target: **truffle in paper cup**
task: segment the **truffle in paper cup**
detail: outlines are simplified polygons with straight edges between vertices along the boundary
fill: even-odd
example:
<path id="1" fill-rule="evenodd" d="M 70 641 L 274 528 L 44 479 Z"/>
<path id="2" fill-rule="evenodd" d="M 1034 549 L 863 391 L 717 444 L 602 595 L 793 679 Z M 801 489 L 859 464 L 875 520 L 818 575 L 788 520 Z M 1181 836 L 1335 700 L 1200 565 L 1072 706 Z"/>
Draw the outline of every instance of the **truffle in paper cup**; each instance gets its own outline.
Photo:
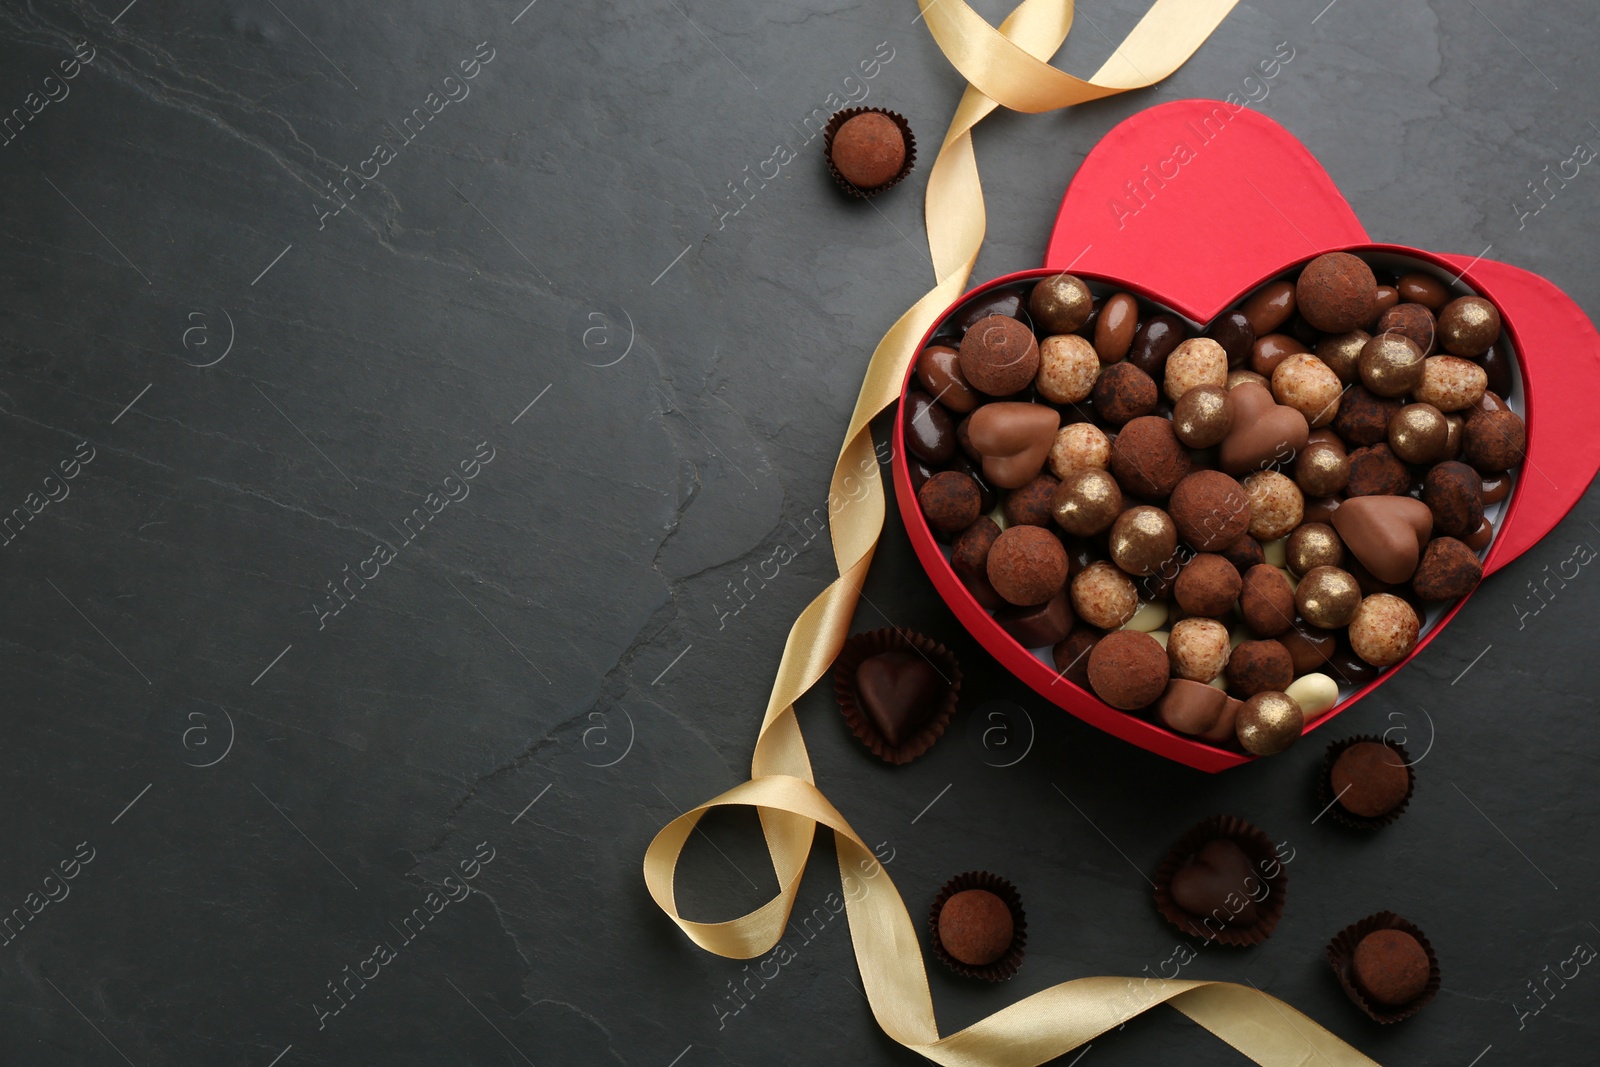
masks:
<path id="1" fill-rule="evenodd" d="M 1253 825 L 1231 816 L 1211 816 L 1186 832 L 1167 854 L 1154 876 L 1156 906 L 1165 919 L 1184 934 L 1221 944 L 1241 947 L 1257 944 L 1271 935 L 1283 913 L 1288 875 L 1270 837 Z M 1178 897 L 1195 894 L 1216 896 L 1216 903 L 1205 912 L 1189 911 L 1174 898 L 1174 879 L 1179 881 Z M 1220 855 L 1206 847 L 1216 842 L 1229 842 L 1239 850 L 1224 849 Z"/>
<path id="2" fill-rule="evenodd" d="M 967 872 L 953 878 L 943 886 L 933 901 L 929 915 L 929 926 L 933 952 L 947 967 L 964 976 L 995 982 L 1007 980 L 1018 971 L 1025 955 L 1026 945 L 1026 920 L 1019 893 L 1010 882 L 990 872 Z M 941 936 L 941 921 L 946 905 L 955 897 L 969 891 L 981 891 L 999 899 L 1010 914 L 1010 941 L 995 959 L 983 964 L 969 963 L 957 958 Z M 979 929 L 976 937 L 1004 937 L 1003 925 L 999 930 Z"/>
<path id="3" fill-rule="evenodd" d="M 914 631 L 887 628 L 854 635 L 847 640 L 834 665 L 835 692 L 845 719 L 854 734 L 879 758 L 891 764 L 905 764 L 926 752 L 945 730 L 958 702 L 961 674 L 955 656 L 944 646 Z"/>

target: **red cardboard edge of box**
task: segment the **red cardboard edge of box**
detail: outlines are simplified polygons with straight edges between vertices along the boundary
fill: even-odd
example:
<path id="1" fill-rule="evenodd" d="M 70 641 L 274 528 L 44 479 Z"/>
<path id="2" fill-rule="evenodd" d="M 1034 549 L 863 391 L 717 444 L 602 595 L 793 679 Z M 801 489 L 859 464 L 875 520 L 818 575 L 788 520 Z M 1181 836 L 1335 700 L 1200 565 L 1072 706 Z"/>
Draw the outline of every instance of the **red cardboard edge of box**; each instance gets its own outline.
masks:
<path id="1" fill-rule="evenodd" d="M 1208 100 L 1182 100 L 1150 108 L 1117 125 L 1089 154 L 1066 190 L 1041 268 L 993 279 L 966 293 L 953 307 L 988 289 L 1065 270 L 1145 296 L 1203 324 L 1262 283 L 1315 254 L 1344 249 L 1401 255 L 1432 264 L 1495 302 L 1517 353 L 1523 384 L 1528 439 L 1526 460 L 1485 563 L 1486 577 L 1532 547 L 1568 513 L 1600 469 L 1600 438 L 1589 412 L 1600 393 L 1600 332 L 1571 298 L 1541 276 L 1492 260 L 1373 242 L 1318 160 L 1282 126 L 1252 110 Z M 1193 740 L 1110 706 L 1061 677 L 1003 631 L 957 579 L 919 512 L 902 448 L 895 447 L 893 473 L 897 502 L 915 552 L 945 602 L 991 655 L 1047 700 L 1106 732 L 1190 767 L 1212 773 L 1253 761 L 1251 757 Z M 1306 725 L 1309 734 L 1393 677 L 1391 671 Z M 1468 601 L 1464 597 L 1429 632 L 1396 671 L 1421 652 Z M 893 419 L 894 441 L 904 442 L 903 404 Z"/>

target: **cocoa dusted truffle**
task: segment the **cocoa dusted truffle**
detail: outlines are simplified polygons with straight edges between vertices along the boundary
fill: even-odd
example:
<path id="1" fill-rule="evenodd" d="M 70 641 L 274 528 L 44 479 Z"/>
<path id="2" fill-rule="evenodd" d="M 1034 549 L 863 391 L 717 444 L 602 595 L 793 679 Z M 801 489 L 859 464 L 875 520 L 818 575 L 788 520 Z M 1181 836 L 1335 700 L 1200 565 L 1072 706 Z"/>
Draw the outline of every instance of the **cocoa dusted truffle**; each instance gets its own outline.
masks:
<path id="1" fill-rule="evenodd" d="M 1039 347 L 1033 332 L 1025 323 L 1006 315 L 990 315 L 976 321 L 963 336 L 958 352 L 959 368 L 969 383 L 982 392 L 995 396 L 1006 396 L 1024 389 L 1034 380 L 1040 365 Z M 1050 435 L 1053 441 L 1055 428 L 1051 426 Z"/>
<path id="2" fill-rule="evenodd" d="M 876 190 L 891 183 L 900 176 L 907 162 L 908 148 L 906 133 L 894 119 L 882 112 L 863 112 L 844 121 L 834 132 L 827 146 L 829 158 L 835 170 L 851 185 L 862 191 Z"/>
<path id="3" fill-rule="evenodd" d="M 1155 409 L 1159 398 L 1159 393 L 1155 382 L 1150 375 L 1131 363 L 1124 361 L 1108 365 L 1100 374 L 1093 388 L 1092 395 L 1095 410 L 1113 425 L 1120 426 L 1138 417 L 1150 415 Z"/>
<path id="4" fill-rule="evenodd" d="M 1037 526 L 1014 526 L 1003 531 L 990 548 L 987 561 L 987 576 L 995 589 L 1008 603 L 1025 606 L 1044 603 L 1060 591 L 1067 579 L 1069 565 L 1066 553 L 1059 540 L 1050 532 Z"/>
<path id="5" fill-rule="evenodd" d="M 1199 552 L 1213 552 L 1232 544 L 1248 531 L 1252 516 L 1249 496 L 1238 481 L 1220 471 L 1196 471 L 1183 478 L 1172 490 L 1169 511 L 1181 537 Z"/>
<path id="6" fill-rule="evenodd" d="M 938 917 L 938 936 L 945 951 L 960 962 L 975 966 L 987 965 L 996 961 L 1008 951 L 1013 942 L 1014 926 L 1010 909 L 998 895 L 983 889 L 968 889 L 954 894 L 943 904 Z"/>
<path id="7" fill-rule="evenodd" d="M 1088 672 L 1089 657 L 1101 636 L 1097 631 L 1080 627 L 1055 645 L 1052 651 L 1052 658 L 1057 671 L 1067 680 L 1085 689 L 1091 688 Z"/>
<path id="8" fill-rule="evenodd" d="M 1293 624 L 1295 613 L 1295 591 L 1279 568 L 1266 564 L 1260 564 L 1249 569 L 1243 579 L 1240 598 L 1241 613 L 1252 632 L 1261 637 L 1275 637 L 1288 631 Z M 1284 686 L 1273 686 L 1268 688 L 1283 689 L 1288 685 L 1286 680 Z"/>
<path id="9" fill-rule="evenodd" d="M 1523 462 L 1526 449 L 1526 432 L 1522 419 L 1509 409 L 1489 411 L 1476 411 L 1465 424 L 1463 459 L 1483 473 L 1497 473 L 1509 470 Z"/>
<path id="10" fill-rule="evenodd" d="M 1265 562 L 1265 554 L 1260 542 L 1247 534 L 1221 549 L 1219 554 L 1234 566 L 1241 578 L 1251 567 Z"/>
<path id="11" fill-rule="evenodd" d="M 1353 979 L 1364 994 L 1380 1004 L 1391 1007 L 1405 1005 L 1420 997 L 1429 983 L 1432 967 L 1428 954 L 1416 938 L 1403 930 L 1387 929 L 1368 933 L 1357 945 L 1352 958 Z"/>
<path id="12" fill-rule="evenodd" d="M 1120 485 L 1128 492 L 1147 499 L 1159 499 L 1169 495 L 1190 470 L 1191 462 L 1188 452 L 1176 436 L 1170 420 L 1157 416 L 1143 416 L 1132 420 L 1125 425 L 1111 444 L 1111 470 Z"/>
<path id="13" fill-rule="evenodd" d="M 1388 423 L 1403 405 L 1400 400 L 1379 397 L 1360 385 L 1354 385 L 1343 395 L 1338 412 L 1332 425 L 1341 438 L 1353 446 L 1370 446 L 1386 440 Z"/>
<path id="14" fill-rule="evenodd" d="M 1436 348 L 1437 332 L 1435 317 L 1426 306 L 1416 303 L 1402 303 L 1388 309 L 1379 318 L 1374 332 L 1378 334 L 1396 333 L 1412 341 L 1425 356 Z"/>
<path id="15" fill-rule="evenodd" d="M 1349 454 L 1350 478 L 1345 491 L 1348 497 L 1404 495 L 1410 484 L 1410 476 L 1404 464 L 1396 457 L 1388 444 L 1382 443 L 1357 449 Z"/>
<path id="16" fill-rule="evenodd" d="M 1483 478 L 1467 464 L 1447 460 L 1430 469 L 1424 480 L 1421 498 L 1433 514 L 1435 527 L 1440 533 L 1457 538 L 1468 536 L 1480 527 L 1484 515 Z"/>
<path id="17" fill-rule="evenodd" d="M 1130 711 L 1145 707 L 1155 702 L 1165 690 L 1170 676 L 1170 667 L 1166 650 L 1150 635 L 1132 630 L 1118 630 L 1107 635 L 1098 642 L 1089 656 L 1088 672 L 1092 690 L 1106 703 L 1121 710 Z"/>
<path id="18" fill-rule="evenodd" d="M 987 561 L 990 550 L 1000 534 L 1000 528 L 992 519 L 984 516 L 979 518 L 956 538 L 952 546 L 951 564 L 957 574 L 964 578 L 981 577 L 987 582 Z"/>
<path id="19" fill-rule="evenodd" d="M 925 483 L 917 494 L 919 504 L 930 526 L 940 533 L 951 534 L 964 530 L 977 520 L 981 511 L 981 493 L 975 480 L 966 474 L 954 471 L 945 471 L 936 474 Z"/>
<path id="20" fill-rule="evenodd" d="M 1225 672 L 1230 691 L 1247 698 L 1263 692 L 1283 692 L 1294 680 L 1293 660 L 1286 648 L 1276 640 L 1244 641 L 1234 649 Z"/>
<path id="21" fill-rule="evenodd" d="M 1173 588 L 1174 596 L 1181 608 L 1191 616 L 1214 617 L 1226 614 L 1238 598 L 1242 589 L 1242 581 L 1239 571 L 1227 560 L 1219 555 L 1204 553 L 1195 556 L 1179 573 Z"/>
<path id="22" fill-rule="evenodd" d="M 1377 283 L 1371 268 L 1356 256 L 1343 252 L 1330 252 L 1316 257 L 1303 270 L 1295 286 L 1295 301 L 1300 313 L 1314 328 L 1327 333 L 1338 333 L 1362 327 L 1371 321 L 1377 297 Z"/>
<path id="23" fill-rule="evenodd" d="M 1360 741 L 1344 749 L 1334 761 L 1329 772 L 1329 786 L 1340 807 L 1351 814 L 1363 818 L 1379 818 L 1401 807 L 1409 796 L 1412 786 L 1412 770 L 1393 747 L 1378 741 Z"/>
<path id="24" fill-rule="evenodd" d="M 1029 483 L 1011 492 L 1003 502 L 1003 512 L 1009 525 L 1028 525 L 1048 527 L 1052 524 L 1052 499 L 1060 481 L 1050 474 L 1041 474 Z"/>
<path id="25" fill-rule="evenodd" d="M 1412 582 L 1416 595 L 1426 601 L 1454 600 L 1466 595 L 1473 590 L 1482 578 L 1483 567 L 1475 552 L 1464 543 L 1454 537 L 1442 536 L 1431 540 L 1424 551 Z"/>

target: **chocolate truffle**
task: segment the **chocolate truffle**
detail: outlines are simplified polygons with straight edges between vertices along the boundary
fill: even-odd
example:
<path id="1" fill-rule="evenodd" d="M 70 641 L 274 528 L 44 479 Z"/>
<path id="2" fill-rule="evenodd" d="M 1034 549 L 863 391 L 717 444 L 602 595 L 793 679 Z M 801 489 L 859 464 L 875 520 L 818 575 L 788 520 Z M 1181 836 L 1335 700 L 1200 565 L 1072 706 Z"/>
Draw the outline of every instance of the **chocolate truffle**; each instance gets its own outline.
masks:
<path id="1" fill-rule="evenodd" d="M 1241 577 L 1252 567 L 1265 562 L 1265 553 L 1260 543 L 1247 534 L 1222 549 L 1218 553 L 1230 563 Z"/>
<path id="2" fill-rule="evenodd" d="M 1169 356 L 1164 369 L 1163 386 L 1167 399 L 1175 403 L 1187 392 L 1195 388 L 1208 385 L 1220 387 L 1225 385 L 1229 370 L 1227 354 L 1219 343 L 1209 338 L 1191 338 L 1180 343 Z"/>
<path id="3" fill-rule="evenodd" d="M 1236 736 L 1240 744 L 1247 751 L 1256 756 L 1273 755 L 1290 747 L 1298 740 L 1304 730 L 1304 712 L 1296 701 L 1283 692 L 1265 691 L 1251 696 L 1239 710 L 1235 724 Z"/>
<path id="4" fill-rule="evenodd" d="M 1363 661 L 1377 667 L 1388 667 L 1403 660 L 1416 646 L 1420 625 L 1417 614 L 1407 602 L 1392 594 L 1378 593 L 1365 597 L 1349 627 L 1348 636 L 1352 648 Z"/>
<path id="5" fill-rule="evenodd" d="M 1256 898 L 1262 881 L 1256 876 L 1251 858 L 1236 842 L 1226 839 L 1216 839 L 1203 844 L 1195 856 L 1173 873 L 1168 887 L 1173 903 L 1189 914 L 1241 928 L 1254 925 L 1258 917 Z"/>
<path id="6" fill-rule="evenodd" d="M 1232 404 L 1226 388 L 1210 385 L 1202 385 L 1189 390 L 1180 397 L 1174 407 L 1172 419 L 1175 435 L 1188 447 L 1198 449 L 1210 448 L 1220 443 L 1232 429 L 1233 419 Z"/>
<path id="7" fill-rule="evenodd" d="M 1386 442 L 1357 449 L 1349 455 L 1350 477 L 1345 491 L 1348 497 L 1403 495 L 1410 485 L 1410 474 Z"/>
<path id="8" fill-rule="evenodd" d="M 1415 391 L 1417 400 L 1432 404 L 1444 412 L 1462 412 L 1474 407 L 1482 397 L 1487 385 L 1487 374 L 1483 368 L 1470 360 L 1447 355 L 1430 357 L 1424 361 L 1423 379 Z"/>
<path id="9" fill-rule="evenodd" d="M 1413 578 L 1413 588 L 1418 597 L 1426 601 L 1452 600 L 1465 596 L 1475 588 L 1483 574 L 1482 564 L 1473 550 L 1460 540 L 1447 536 L 1435 537 L 1428 543 Z"/>
<path id="10" fill-rule="evenodd" d="M 1459 298 L 1446 305 L 1439 317 L 1439 330 L 1441 345 L 1453 355 L 1471 358 L 1482 354 L 1497 340 L 1501 327 L 1501 319 L 1494 305 L 1482 297 L 1468 296 Z"/>
<path id="11" fill-rule="evenodd" d="M 1240 599 L 1240 611 L 1246 623 L 1254 634 L 1261 637 L 1275 637 L 1289 630 L 1293 623 L 1295 612 L 1295 592 L 1288 579 L 1278 567 L 1263 563 L 1249 569 L 1243 578 Z"/>
<path id="12" fill-rule="evenodd" d="M 1295 286 L 1296 305 L 1301 315 L 1319 331 L 1337 333 L 1365 326 L 1371 319 L 1376 298 L 1376 280 L 1370 267 L 1356 256 L 1343 252 L 1331 252 L 1315 257 L 1303 270 Z"/>
<path id="13" fill-rule="evenodd" d="M 1075 630 L 1052 649 L 1052 660 L 1062 677 L 1086 690 L 1090 688 L 1088 672 L 1088 661 L 1090 653 L 1100 639 L 1100 634 L 1093 630 L 1081 628 Z"/>
<path id="14" fill-rule="evenodd" d="M 1214 617 L 1226 614 L 1238 598 L 1242 589 L 1242 577 L 1234 565 L 1220 555 L 1202 553 L 1194 557 L 1181 569 L 1173 586 L 1174 598 L 1183 611 L 1192 616 Z"/>
<path id="15" fill-rule="evenodd" d="M 1314 350 L 1315 354 L 1346 386 L 1355 381 L 1358 375 L 1357 369 L 1360 352 L 1371 336 L 1364 330 L 1358 329 L 1324 337 L 1317 344 Z"/>
<path id="16" fill-rule="evenodd" d="M 1040 365 L 1034 382 L 1039 394 L 1053 404 L 1077 404 L 1090 398 L 1101 370 L 1101 364 L 1091 344 L 1086 340 L 1073 334 L 1047 336 L 1040 344 Z"/>
<path id="17" fill-rule="evenodd" d="M 866 658 L 857 667 L 855 675 L 857 700 L 885 742 L 891 747 L 899 747 L 918 733 L 950 702 L 950 686 L 922 653 L 914 651 L 886 651 Z"/>
<path id="18" fill-rule="evenodd" d="M 1069 533 L 1082 537 L 1092 536 L 1107 530 L 1123 510 L 1123 497 L 1115 479 L 1107 470 L 1087 469 L 1067 474 L 1053 491 L 1051 507 L 1054 521 Z"/>
<path id="19" fill-rule="evenodd" d="M 1395 749 L 1381 742 L 1361 741 L 1346 747 L 1334 761 L 1330 771 L 1329 787 L 1340 806 L 1351 814 L 1365 818 L 1378 818 L 1400 807 L 1410 793 L 1412 772 Z"/>
<path id="20" fill-rule="evenodd" d="M 1351 446 L 1370 446 L 1386 440 L 1389 421 L 1402 405 L 1401 401 L 1377 396 L 1360 385 L 1354 385 L 1344 394 L 1332 428 Z"/>
<path id="21" fill-rule="evenodd" d="M 981 494 L 977 484 L 970 476 L 956 471 L 945 471 L 933 475 L 918 492 L 918 502 L 930 526 L 940 533 L 950 534 L 965 530 L 977 520 L 981 511 Z"/>
<path id="22" fill-rule="evenodd" d="M 1287 568 L 1297 577 L 1303 577 L 1314 568 L 1321 566 L 1338 567 L 1344 562 L 1344 544 L 1330 525 L 1320 522 L 1306 521 L 1291 533 L 1285 547 Z"/>
<path id="23" fill-rule="evenodd" d="M 893 181 L 901 172 L 905 165 L 907 154 L 906 138 L 900 126 L 890 116 L 877 112 L 867 112 L 850 117 L 834 132 L 829 149 L 829 154 L 835 168 L 849 183 L 862 190 L 876 189 Z"/>
<path id="24" fill-rule="evenodd" d="M 1356 984 L 1366 996 L 1382 1005 L 1396 1007 L 1410 1003 L 1422 995 L 1430 981 L 1432 966 L 1426 951 L 1416 938 L 1403 930 L 1385 929 L 1367 934 L 1357 945 L 1352 960 L 1353 977 Z"/>
<path id="25" fill-rule="evenodd" d="M 1059 482 L 1052 474 L 1041 474 L 1027 484 L 1011 492 L 1006 498 L 1002 506 L 1008 525 L 1029 525 L 1047 527 L 1051 525 L 1054 494 Z"/>
<path id="26" fill-rule="evenodd" d="M 1065 550 L 1054 534 L 1037 526 L 1015 526 L 1004 530 L 990 548 L 987 563 L 987 575 L 994 588 L 1008 603 L 1025 606 L 1044 603 L 1060 591 L 1067 578 L 1069 567 Z"/>
<path id="27" fill-rule="evenodd" d="M 1268 470 L 1250 474 L 1241 484 L 1250 502 L 1249 534 L 1260 542 L 1272 541 L 1285 536 L 1302 522 L 1305 497 L 1294 481 L 1279 472 Z"/>
<path id="28" fill-rule="evenodd" d="M 1113 426 L 1120 426 L 1137 417 L 1149 415 L 1155 410 L 1159 397 L 1157 386 L 1149 374 L 1129 362 L 1119 362 L 1106 367 L 1100 374 L 1092 390 L 1094 408 Z"/>
<path id="29" fill-rule="evenodd" d="M 1423 350 L 1408 338 L 1400 334 L 1376 334 L 1364 347 L 1357 367 L 1363 385 L 1375 395 L 1391 398 L 1401 397 L 1416 388 L 1421 382 L 1425 368 Z"/>
<path id="30" fill-rule="evenodd" d="M 1442 534 L 1460 538 L 1475 532 L 1481 524 L 1484 512 L 1484 481 L 1476 471 L 1464 463 L 1447 461 L 1434 466 L 1425 476 L 1421 498 L 1433 514 L 1435 528 Z"/>
<path id="31" fill-rule="evenodd" d="M 1166 650 L 1150 635 L 1132 630 L 1119 630 L 1108 634 L 1097 643 L 1089 657 L 1088 672 L 1092 690 L 1108 704 L 1123 711 L 1132 711 L 1153 704 L 1166 689 L 1170 669 Z"/>
<path id="32" fill-rule="evenodd" d="M 1209 683 L 1222 675 L 1231 656 L 1230 634 L 1226 626 L 1214 619 L 1191 617 L 1180 620 L 1171 628 L 1167 643 L 1167 652 L 1174 678 L 1204 683 Z M 1183 731 L 1197 734 L 1204 730 Z"/>
<path id="33" fill-rule="evenodd" d="M 1171 518 L 1159 508 L 1143 505 L 1131 508 L 1119 515 L 1111 529 L 1108 541 L 1108 548 L 1113 561 L 1123 570 L 1131 575 L 1146 576 L 1157 574 L 1172 559 L 1177 543 L 1177 532 Z"/>
<path id="34" fill-rule="evenodd" d="M 1014 925 L 1010 907 L 997 895 L 984 889 L 969 889 L 954 894 L 943 904 L 938 917 L 938 934 L 940 942 L 946 952 L 960 962 L 973 966 L 987 965 L 1001 958 L 1011 947 L 1014 937 Z"/>
<path id="35" fill-rule="evenodd" d="M 1103 630 L 1114 630 L 1124 625 L 1132 618 L 1138 607 L 1137 590 L 1132 580 L 1112 563 L 1102 560 L 1091 563 L 1072 577 L 1070 585 L 1071 604 L 1076 614 L 1088 624 Z"/>
<path id="36" fill-rule="evenodd" d="M 1302 618 L 1312 626 L 1328 630 L 1346 626 L 1353 620 L 1362 598 L 1361 586 L 1350 572 L 1334 566 L 1318 566 L 1306 574 L 1295 591 L 1295 607 Z"/>
<path id="37" fill-rule="evenodd" d="M 1093 296 L 1085 282 L 1073 275 L 1064 273 L 1041 279 L 1030 294 L 1028 305 L 1031 316 L 1041 331 L 1049 335 L 1072 334 L 1087 322 L 1093 307 Z"/>
<path id="38" fill-rule="evenodd" d="M 1449 429 L 1444 414 L 1429 403 L 1413 403 L 1405 406 L 1392 418 L 1388 431 L 1388 444 L 1395 455 L 1405 463 L 1425 466 L 1444 459 L 1449 437 Z"/>
<path id="39" fill-rule="evenodd" d="M 1280 692 L 1288 687 L 1294 679 L 1293 662 L 1287 650 L 1280 642 L 1273 640 L 1244 641 L 1232 651 L 1225 673 L 1230 690 L 1244 699 L 1263 692 Z"/>
<path id="40" fill-rule="evenodd" d="M 1199 552 L 1213 552 L 1232 544 L 1248 531 L 1252 518 L 1250 498 L 1238 481 L 1218 471 L 1198 471 L 1185 477 L 1172 489 L 1169 510 L 1181 537 Z"/>
<path id="41" fill-rule="evenodd" d="M 1385 311 L 1379 318 L 1374 333 L 1379 334 L 1396 334 L 1411 340 L 1422 353 L 1427 354 L 1436 348 L 1437 332 L 1434 313 L 1420 303 L 1401 303 Z"/>
<path id="42" fill-rule="evenodd" d="M 1110 469 L 1126 492 L 1148 499 L 1161 499 L 1172 493 L 1174 488 L 1190 471 L 1191 461 L 1188 453 L 1176 436 L 1169 420 L 1158 416 L 1143 416 L 1132 420 L 1124 426 L 1112 443 Z"/>
<path id="43" fill-rule="evenodd" d="M 1519 416 L 1508 409 L 1493 411 L 1476 411 L 1465 425 L 1463 459 L 1481 472 L 1492 473 L 1507 471 L 1521 463 L 1525 457 L 1526 435 L 1524 424 Z"/>
<path id="44" fill-rule="evenodd" d="M 1006 396 L 1020 391 L 1034 380 L 1040 365 L 1038 344 L 1032 330 L 1025 323 L 1005 315 L 990 315 L 975 322 L 962 339 L 958 354 L 959 366 L 967 381 L 982 392 L 997 396 Z"/>
<path id="45" fill-rule="evenodd" d="M 992 519 L 984 516 L 979 518 L 956 538 L 952 546 L 951 565 L 958 575 L 964 578 L 981 577 L 987 582 L 987 563 L 989 552 L 1001 533 L 1000 528 Z"/>
<path id="46" fill-rule="evenodd" d="M 1078 471 L 1089 469 L 1107 469 L 1110 459 L 1110 442 L 1104 432 L 1090 422 L 1068 424 L 1058 431 L 1048 457 L 1050 469 L 1060 479 Z"/>

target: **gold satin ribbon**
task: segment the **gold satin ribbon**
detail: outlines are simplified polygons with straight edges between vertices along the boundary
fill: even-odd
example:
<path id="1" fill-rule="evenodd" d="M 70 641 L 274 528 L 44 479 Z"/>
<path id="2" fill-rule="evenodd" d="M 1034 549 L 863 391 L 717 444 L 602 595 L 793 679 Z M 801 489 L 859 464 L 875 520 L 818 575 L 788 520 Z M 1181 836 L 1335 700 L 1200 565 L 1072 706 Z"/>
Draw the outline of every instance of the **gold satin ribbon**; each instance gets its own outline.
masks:
<path id="1" fill-rule="evenodd" d="M 937 284 L 893 324 L 873 352 L 830 485 L 831 536 L 839 576 L 802 612 L 789 633 L 752 758 L 752 779 L 672 820 L 653 840 L 644 857 L 644 881 L 657 904 L 697 945 L 723 956 L 744 959 L 770 952 L 783 936 L 819 823 L 832 829 L 844 884 L 870 876 L 869 892 L 846 895 L 847 915 L 860 976 L 875 1019 L 890 1038 L 947 1067 L 1033 1067 L 1070 1051 L 1160 1003 L 1169 1004 L 1260 1065 L 1324 1063 L 1328 1067 L 1376 1067 L 1375 1063 L 1293 1008 L 1252 987 L 1220 982 L 1093 977 L 1058 983 L 949 1036 L 939 1036 L 918 933 L 899 895 L 867 845 L 816 787 L 793 703 L 829 671 L 845 640 L 882 528 L 886 508 L 869 422 L 896 401 L 919 342 L 937 316 L 963 292 L 985 235 L 986 215 L 970 130 L 998 106 L 1035 114 L 1155 84 L 1178 68 L 1214 30 L 1237 0 L 1158 0 L 1092 79 L 1081 80 L 1048 65 L 1073 23 L 1074 0 L 1023 0 L 996 31 L 961 0 L 918 0 L 931 34 L 968 84 L 929 175 L 924 214 Z M 778 895 L 751 913 L 719 924 L 689 921 L 677 911 L 674 882 L 678 857 L 701 815 L 719 805 L 757 808 L 779 888 Z M 853 477 L 868 482 L 865 496 L 845 485 Z"/>

